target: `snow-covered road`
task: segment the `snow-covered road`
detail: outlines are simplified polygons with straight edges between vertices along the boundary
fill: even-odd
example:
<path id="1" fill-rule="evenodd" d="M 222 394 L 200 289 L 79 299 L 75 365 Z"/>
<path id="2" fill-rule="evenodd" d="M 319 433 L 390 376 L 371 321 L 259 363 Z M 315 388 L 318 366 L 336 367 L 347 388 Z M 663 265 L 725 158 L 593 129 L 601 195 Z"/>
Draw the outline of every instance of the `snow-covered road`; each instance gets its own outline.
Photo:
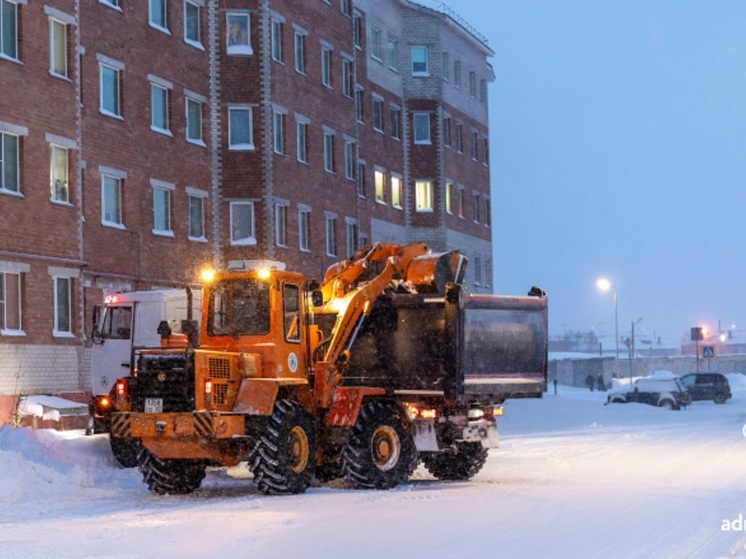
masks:
<path id="1" fill-rule="evenodd" d="M 735 397 L 722 406 L 698 401 L 685 410 L 674 412 L 636 404 L 603 406 L 605 395 L 561 387 L 559 393 L 538 401 L 510 401 L 500 423 L 502 448 L 492 451 L 484 470 L 469 483 L 436 482 L 421 467 L 410 482 L 390 491 L 353 491 L 340 482 L 311 488 L 305 495 L 269 498 L 259 494 L 243 468 L 211 471 L 199 491 L 189 496 L 160 496 L 149 494 L 137 471 L 118 468 L 109 454 L 106 436 L 0 428 L 0 558 L 24 558 L 263 558 L 299 556 L 310 558 L 455 558 L 494 557 L 519 558 L 746 557 L 746 439 L 741 431 L 746 418 L 746 378 L 731 378 Z"/>

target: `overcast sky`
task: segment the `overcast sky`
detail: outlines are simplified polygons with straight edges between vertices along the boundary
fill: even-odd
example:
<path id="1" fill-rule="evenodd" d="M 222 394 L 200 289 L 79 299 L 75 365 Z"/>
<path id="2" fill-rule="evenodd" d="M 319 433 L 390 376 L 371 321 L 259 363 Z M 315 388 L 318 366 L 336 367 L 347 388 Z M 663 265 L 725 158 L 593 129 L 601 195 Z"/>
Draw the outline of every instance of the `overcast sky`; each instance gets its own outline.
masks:
<path id="1" fill-rule="evenodd" d="M 746 251 L 743 245 L 746 238 L 746 1 L 730 0 L 447 0 L 447 4 L 484 35 L 496 54 L 491 60 L 497 79 L 490 87 L 491 166 L 496 289 L 497 293 L 523 293 L 532 285 L 542 286 L 550 295 L 550 333 L 555 336 L 569 330 L 595 331 L 605 344 L 614 345 L 614 295 L 601 293 L 594 284 L 605 275 L 618 290 L 619 335 L 628 335 L 632 321 L 642 320 L 636 327 L 636 334 L 661 336 L 665 345 L 677 345 L 693 326 L 746 329 Z"/>

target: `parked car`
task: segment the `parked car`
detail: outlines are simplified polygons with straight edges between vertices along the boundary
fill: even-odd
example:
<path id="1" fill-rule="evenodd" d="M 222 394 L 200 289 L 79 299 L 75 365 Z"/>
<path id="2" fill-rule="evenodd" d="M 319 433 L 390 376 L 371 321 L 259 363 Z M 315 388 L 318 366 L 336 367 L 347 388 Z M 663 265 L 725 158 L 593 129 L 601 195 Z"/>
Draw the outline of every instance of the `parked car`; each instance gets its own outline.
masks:
<path id="1" fill-rule="evenodd" d="M 681 382 L 687 390 L 693 401 L 712 400 L 717 404 L 722 404 L 732 396 L 729 382 L 725 375 L 718 373 L 692 373 L 682 377 Z"/>
<path id="2" fill-rule="evenodd" d="M 613 391 L 607 397 L 607 403 L 630 403 L 634 402 L 678 410 L 691 403 L 691 397 L 678 376 L 669 371 L 656 371 L 649 377 L 638 378 L 628 389 L 621 391 Z"/>

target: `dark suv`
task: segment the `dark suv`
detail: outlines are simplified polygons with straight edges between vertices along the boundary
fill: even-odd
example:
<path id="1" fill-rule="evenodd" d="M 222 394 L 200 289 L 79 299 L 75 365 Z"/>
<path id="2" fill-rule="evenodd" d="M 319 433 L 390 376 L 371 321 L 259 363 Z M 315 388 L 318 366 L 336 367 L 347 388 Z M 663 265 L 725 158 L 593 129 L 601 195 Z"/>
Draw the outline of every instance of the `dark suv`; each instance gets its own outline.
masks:
<path id="1" fill-rule="evenodd" d="M 732 396 L 729 383 L 726 377 L 720 373 L 692 373 L 682 377 L 681 382 L 685 387 L 691 396 L 693 401 L 712 400 L 717 404 L 722 404 Z"/>

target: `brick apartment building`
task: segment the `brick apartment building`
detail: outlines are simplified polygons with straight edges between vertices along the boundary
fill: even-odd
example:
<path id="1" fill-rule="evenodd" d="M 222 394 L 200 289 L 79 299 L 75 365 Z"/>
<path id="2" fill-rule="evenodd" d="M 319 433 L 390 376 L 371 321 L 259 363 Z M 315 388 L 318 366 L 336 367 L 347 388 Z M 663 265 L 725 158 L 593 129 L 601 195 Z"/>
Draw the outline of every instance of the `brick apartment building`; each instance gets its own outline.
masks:
<path id="1" fill-rule="evenodd" d="M 0 0 L 0 403 L 1 422 L 19 394 L 83 395 L 90 389 L 90 338 L 92 309 L 105 292 L 194 285 L 200 268 L 239 259 L 270 258 L 317 278 L 332 263 L 371 242 L 427 242 L 434 251 L 461 250 L 470 260 L 467 282 L 472 291 L 490 292 L 492 278 L 487 85 L 493 79 L 488 44 L 457 17 L 404 0 L 94 0 Z"/>

